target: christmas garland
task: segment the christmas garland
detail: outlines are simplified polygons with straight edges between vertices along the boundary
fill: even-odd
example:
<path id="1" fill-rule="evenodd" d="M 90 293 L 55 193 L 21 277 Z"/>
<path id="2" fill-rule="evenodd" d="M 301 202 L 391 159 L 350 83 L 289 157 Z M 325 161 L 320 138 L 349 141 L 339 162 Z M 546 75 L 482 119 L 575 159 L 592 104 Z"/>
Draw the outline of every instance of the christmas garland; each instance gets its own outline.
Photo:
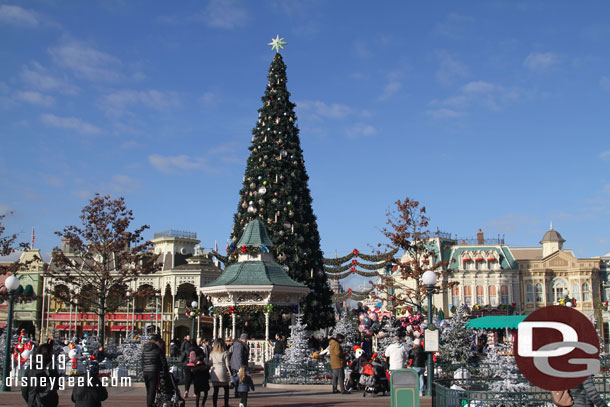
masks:
<path id="1" fill-rule="evenodd" d="M 277 311 L 283 313 L 295 313 L 298 311 L 298 307 L 296 305 L 292 306 L 281 306 L 270 304 L 265 305 L 248 305 L 226 306 L 218 306 L 212 307 L 211 312 L 212 314 L 219 315 L 242 314 L 247 313 L 261 313 L 259 312 L 268 313 L 273 311 Z"/>
<path id="2" fill-rule="evenodd" d="M 333 302 L 337 303 L 345 301 L 347 299 L 351 299 L 355 301 L 362 301 L 368 298 L 372 290 L 364 291 L 353 291 L 352 289 L 348 289 L 347 292 L 342 293 L 333 295 Z"/>
<path id="3" fill-rule="evenodd" d="M 337 280 L 345 278 L 353 274 L 357 274 L 364 277 L 377 277 L 381 275 L 381 274 L 375 271 L 371 271 L 369 272 L 357 269 L 356 267 L 350 265 L 350 267 L 349 271 L 343 273 L 337 274 L 327 273 L 327 278 L 335 280 Z"/>
<path id="4" fill-rule="evenodd" d="M 347 264 L 340 266 L 327 267 L 325 264 L 324 269 L 327 273 L 338 273 L 343 272 L 347 270 L 351 267 L 351 264 L 347 263 Z"/>
<path id="5" fill-rule="evenodd" d="M 332 259 L 326 258 L 323 260 L 325 265 L 337 266 L 338 265 L 342 264 L 347 261 L 352 259 L 355 256 L 353 252 L 343 257 Z"/>
<path id="6" fill-rule="evenodd" d="M 371 255 L 359 254 L 359 257 L 367 261 L 373 262 L 388 261 L 388 260 L 393 258 L 393 256 L 397 253 L 399 249 L 395 248 L 397 249 L 394 249 L 389 252 L 378 255 Z"/>

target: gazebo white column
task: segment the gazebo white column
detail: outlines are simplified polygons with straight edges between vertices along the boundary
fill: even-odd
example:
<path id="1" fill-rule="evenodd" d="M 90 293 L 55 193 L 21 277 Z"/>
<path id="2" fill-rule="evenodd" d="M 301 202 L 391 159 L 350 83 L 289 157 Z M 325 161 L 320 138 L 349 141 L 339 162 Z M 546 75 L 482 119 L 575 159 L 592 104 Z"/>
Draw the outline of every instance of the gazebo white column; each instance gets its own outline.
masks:
<path id="1" fill-rule="evenodd" d="M 237 338 L 236 331 L 236 315 L 234 312 L 231 314 L 232 322 L 232 330 L 231 335 L 234 339 Z"/>
<path id="2" fill-rule="evenodd" d="M 223 324 L 223 314 L 220 314 L 219 317 L 219 333 L 218 337 L 222 339 L 224 339 Z"/>
<path id="3" fill-rule="evenodd" d="M 213 314 L 213 332 L 212 334 L 213 338 L 211 339 L 216 339 L 217 337 L 217 315 L 215 314 Z"/>
<path id="4" fill-rule="evenodd" d="M 269 328 L 270 316 L 269 312 L 266 312 L 264 313 L 265 317 L 265 340 L 268 341 L 269 339 Z"/>

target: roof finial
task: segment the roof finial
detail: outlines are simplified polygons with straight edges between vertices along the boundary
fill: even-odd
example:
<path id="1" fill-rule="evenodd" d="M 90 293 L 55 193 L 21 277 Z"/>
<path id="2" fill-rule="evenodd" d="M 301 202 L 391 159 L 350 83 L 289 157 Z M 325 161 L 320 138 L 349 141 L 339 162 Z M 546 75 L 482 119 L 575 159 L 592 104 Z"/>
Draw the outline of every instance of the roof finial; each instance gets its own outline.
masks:
<path id="1" fill-rule="evenodd" d="M 550 230 L 553 230 L 552 220 L 550 223 Z"/>

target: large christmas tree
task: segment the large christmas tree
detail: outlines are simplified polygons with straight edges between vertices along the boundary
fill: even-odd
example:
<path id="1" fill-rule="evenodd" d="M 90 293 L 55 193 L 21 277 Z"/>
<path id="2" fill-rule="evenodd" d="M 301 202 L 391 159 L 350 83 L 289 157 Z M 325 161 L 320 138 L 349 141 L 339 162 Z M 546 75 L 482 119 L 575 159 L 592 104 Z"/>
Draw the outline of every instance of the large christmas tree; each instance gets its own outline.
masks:
<path id="1" fill-rule="evenodd" d="M 265 94 L 262 98 L 263 105 L 259 110 L 258 121 L 253 131 L 252 143 L 249 148 L 251 153 L 248 159 L 232 234 L 232 243 L 229 252 L 229 262 L 236 257 L 230 254 L 242 250 L 235 246 L 247 224 L 256 217 L 265 222 L 275 246 L 276 257 L 294 280 L 305 284 L 312 290 L 302 303 L 301 311 L 305 316 L 305 322 L 311 330 L 334 325 L 334 314 L 331 304 L 332 292 L 328 284 L 323 265 L 323 257 L 320 247 L 320 239 L 308 184 L 308 177 L 305 167 L 294 110 L 295 104 L 290 102 L 287 86 L 286 68 L 281 55 L 278 51 L 270 66 Z"/>

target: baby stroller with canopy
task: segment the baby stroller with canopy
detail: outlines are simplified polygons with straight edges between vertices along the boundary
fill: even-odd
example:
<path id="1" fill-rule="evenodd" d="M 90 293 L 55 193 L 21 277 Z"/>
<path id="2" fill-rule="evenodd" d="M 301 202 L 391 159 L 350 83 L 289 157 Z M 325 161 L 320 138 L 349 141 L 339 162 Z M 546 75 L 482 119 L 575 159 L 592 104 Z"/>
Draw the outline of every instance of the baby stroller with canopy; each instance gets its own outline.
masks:
<path id="1" fill-rule="evenodd" d="M 156 407 L 185 407 L 185 400 L 181 397 L 180 392 L 175 380 L 174 375 L 177 366 L 172 366 L 169 373 L 161 373 L 155 403 Z"/>
<path id="2" fill-rule="evenodd" d="M 363 398 L 368 393 L 375 395 L 382 392 L 382 395 L 389 391 L 389 381 L 386 374 L 386 370 L 381 355 L 374 354 L 371 363 L 364 363 L 362 369 L 362 373 L 360 377 L 360 384 L 364 386 Z"/>

